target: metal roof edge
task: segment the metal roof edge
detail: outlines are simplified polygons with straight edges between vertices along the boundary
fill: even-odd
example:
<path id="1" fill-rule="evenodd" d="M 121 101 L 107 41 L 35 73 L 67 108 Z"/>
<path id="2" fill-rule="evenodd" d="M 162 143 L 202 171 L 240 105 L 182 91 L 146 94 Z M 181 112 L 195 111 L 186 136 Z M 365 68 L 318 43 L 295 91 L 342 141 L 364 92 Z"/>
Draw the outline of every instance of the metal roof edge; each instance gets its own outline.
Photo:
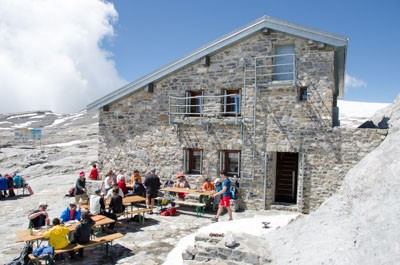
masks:
<path id="1" fill-rule="evenodd" d="M 232 32 L 225 35 L 210 43 L 203 46 L 191 53 L 134 81 L 116 90 L 93 102 L 87 105 L 87 110 L 90 110 L 102 107 L 128 95 L 138 90 L 146 85 L 170 74 L 185 66 L 186 66 L 207 55 L 214 53 L 219 50 L 235 43 L 255 33 L 264 28 L 269 28 L 273 30 L 281 31 L 290 34 L 304 38 L 322 42 L 334 46 L 344 46 L 346 49 L 348 41 L 346 37 L 340 35 L 334 34 L 295 24 L 267 16 L 264 16 Z"/>

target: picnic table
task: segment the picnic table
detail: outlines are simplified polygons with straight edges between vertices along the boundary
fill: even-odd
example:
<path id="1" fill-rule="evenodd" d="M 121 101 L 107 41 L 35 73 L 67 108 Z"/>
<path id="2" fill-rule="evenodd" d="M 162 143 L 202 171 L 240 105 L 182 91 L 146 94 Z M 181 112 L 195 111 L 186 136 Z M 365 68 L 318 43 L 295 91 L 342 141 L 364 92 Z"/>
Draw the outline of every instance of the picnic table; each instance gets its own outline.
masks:
<path id="1" fill-rule="evenodd" d="M 46 226 L 39 229 L 32 229 L 32 236 L 30 233 L 30 229 L 21 230 L 16 232 L 18 238 L 15 242 L 24 242 L 41 241 L 44 239 L 43 234 L 47 231 L 51 229 L 51 226 Z M 95 226 L 102 226 L 115 222 L 114 220 L 105 216 L 101 215 L 95 215 L 91 217 L 93 221 L 95 221 L 94 227 Z M 65 224 L 70 230 L 71 232 L 75 231 L 76 226 L 81 222 L 73 220 L 75 221 L 70 221 L 65 223 Z"/>
<path id="2" fill-rule="evenodd" d="M 137 209 L 133 209 L 133 206 L 138 203 L 142 203 L 146 201 L 146 198 L 138 195 L 136 195 L 132 196 L 124 197 L 122 200 L 123 205 L 127 205 L 130 206 L 130 210 L 126 207 L 124 212 L 120 214 L 116 215 L 118 216 L 122 216 L 120 215 L 133 217 L 133 215 L 138 214 L 139 216 L 139 222 L 143 224 L 145 220 L 145 213 L 147 213 L 151 211 L 150 209 L 137 207 Z M 106 207 L 110 203 L 108 199 L 107 201 L 105 201 Z"/>
<path id="3" fill-rule="evenodd" d="M 196 202 L 194 201 L 181 200 L 177 199 L 173 201 L 174 203 L 179 205 L 194 206 L 196 211 L 196 216 L 198 217 L 200 213 L 204 214 L 205 206 L 206 208 L 205 198 L 207 198 L 212 197 L 210 196 L 216 192 L 217 191 L 205 191 L 201 190 L 184 188 L 174 187 L 166 187 L 159 190 L 166 192 L 179 193 L 184 193 L 191 194 L 195 195 L 199 197 L 199 201 Z"/>

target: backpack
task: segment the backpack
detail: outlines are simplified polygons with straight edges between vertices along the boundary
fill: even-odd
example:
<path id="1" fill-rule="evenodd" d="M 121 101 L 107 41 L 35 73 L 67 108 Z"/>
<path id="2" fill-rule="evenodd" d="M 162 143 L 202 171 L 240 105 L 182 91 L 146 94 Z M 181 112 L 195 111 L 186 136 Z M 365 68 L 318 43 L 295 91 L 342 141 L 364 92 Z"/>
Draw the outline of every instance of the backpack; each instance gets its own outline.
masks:
<path id="1" fill-rule="evenodd" d="M 36 257 L 41 257 L 48 256 L 52 257 L 54 254 L 54 247 L 52 246 L 43 246 L 45 247 L 40 247 L 35 249 L 32 254 Z"/>
<path id="2" fill-rule="evenodd" d="M 30 260 L 28 256 L 28 255 L 32 253 L 32 246 L 27 242 L 21 252 L 19 257 L 15 258 L 9 263 L 6 265 L 25 265 L 29 264 Z"/>
<path id="3" fill-rule="evenodd" d="M 75 187 L 71 188 L 65 196 L 70 197 L 74 197 L 75 195 L 75 188 L 73 188 Z"/>

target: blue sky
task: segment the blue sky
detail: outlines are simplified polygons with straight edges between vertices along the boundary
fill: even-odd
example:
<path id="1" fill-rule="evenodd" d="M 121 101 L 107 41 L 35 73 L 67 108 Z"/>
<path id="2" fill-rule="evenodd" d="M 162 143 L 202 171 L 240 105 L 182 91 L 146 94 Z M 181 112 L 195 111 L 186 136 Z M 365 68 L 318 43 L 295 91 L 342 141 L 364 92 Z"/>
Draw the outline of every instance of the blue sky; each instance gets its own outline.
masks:
<path id="1" fill-rule="evenodd" d="M 213 0 L 191 1 L 186 0 L 132 1 L 120 1 L 112 1 L 118 14 L 118 22 L 114 25 L 116 35 L 106 47 L 113 52 L 118 72 L 125 80 L 130 82 L 169 63 L 226 34 L 265 15 L 302 25 L 346 36 L 349 40 L 346 70 L 348 76 L 344 100 L 375 102 L 392 102 L 400 90 L 400 54 L 398 50 L 400 46 L 400 31 L 395 28 L 400 26 L 400 1 L 396 0 L 369 1 L 355 0 L 323 1 L 305 0 L 253 1 L 233 0 L 227 1 Z"/>
<path id="2" fill-rule="evenodd" d="M 400 91 L 399 52 L 400 0 L 369 1 L 355 0 L 318 1 L 314 0 L 200 0 L 149 0 L 145 1 L 115 0 L 0 0 L 0 97 L 5 104 L 0 104 L 0 113 L 5 113 L 35 110 L 50 110 L 60 113 L 72 113 L 82 110 L 90 103 L 147 74 L 152 72 L 201 47 L 265 15 L 298 24 L 346 36 L 349 38 L 345 100 L 371 102 L 392 102 Z"/>

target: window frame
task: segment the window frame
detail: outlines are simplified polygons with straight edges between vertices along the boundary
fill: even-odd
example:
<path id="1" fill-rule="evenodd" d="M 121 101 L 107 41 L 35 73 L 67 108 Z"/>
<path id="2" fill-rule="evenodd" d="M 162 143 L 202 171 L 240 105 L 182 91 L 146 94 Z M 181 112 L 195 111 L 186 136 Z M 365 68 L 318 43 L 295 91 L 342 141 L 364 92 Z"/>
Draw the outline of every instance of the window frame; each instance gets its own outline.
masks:
<path id="1" fill-rule="evenodd" d="M 280 44 L 274 46 L 273 70 L 272 81 L 275 82 L 286 81 L 290 81 L 294 79 L 295 68 L 294 63 L 295 58 L 294 58 L 295 54 L 295 45 L 293 44 Z M 292 58 L 294 60 L 290 62 L 286 62 L 285 55 L 289 56 L 290 55 L 294 55 Z M 285 51 L 284 50 L 278 53 L 279 49 L 289 49 L 290 47 L 291 52 L 289 53 Z M 280 65 L 282 64 L 293 64 L 291 65 Z M 289 68 L 291 68 L 289 71 L 285 69 Z"/>
<path id="2" fill-rule="evenodd" d="M 239 116 L 241 112 L 241 89 L 239 88 L 237 89 L 224 89 L 222 92 L 223 96 L 222 101 L 222 111 L 225 116 Z M 234 94 L 236 96 L 229 96 L 227 95 L 232 95 Z"/>
<path id="3" fill-rule="evenodd" d="M 186 91 L 186 111 L 187 115 L 192 116 L 201 116 L 203 109 L 203 99 L 202 97 L 204 93 L 205 92 L 201 90 L 199 91 Z M 194 97 L 200 97 L 198 98 L 192 98 Z"/>
<path id="4" fill-rule="evenodd" d="M 235 175 L 236 175 L 236 177 L 240 178 L 241 164 L 241 150 L 219 150 L 220 170 L 225 171 L 226 175 L 232 177 Z M 229 157 L 229 154 L 238 154 L 237 169 L 237 171 L 230 171 L 231 165 L 232 164 Z"/>
<path id="5" fill-rule="evenodd" d="M 197 148 L 186 148 L 188 149 L 184 149 L 184 169 L 185 173 L 197 175 L 195 174 L 202 174 L 203 156 L 203 149 Z M 194 155 L 195 152 L 199 152 L 199 155 L 197 156 Z M 196 168 L 196 165 L 198 161 L 199 164 L 199 168 Z M 198 156 L 199 161 L 196 160 Z"/>

